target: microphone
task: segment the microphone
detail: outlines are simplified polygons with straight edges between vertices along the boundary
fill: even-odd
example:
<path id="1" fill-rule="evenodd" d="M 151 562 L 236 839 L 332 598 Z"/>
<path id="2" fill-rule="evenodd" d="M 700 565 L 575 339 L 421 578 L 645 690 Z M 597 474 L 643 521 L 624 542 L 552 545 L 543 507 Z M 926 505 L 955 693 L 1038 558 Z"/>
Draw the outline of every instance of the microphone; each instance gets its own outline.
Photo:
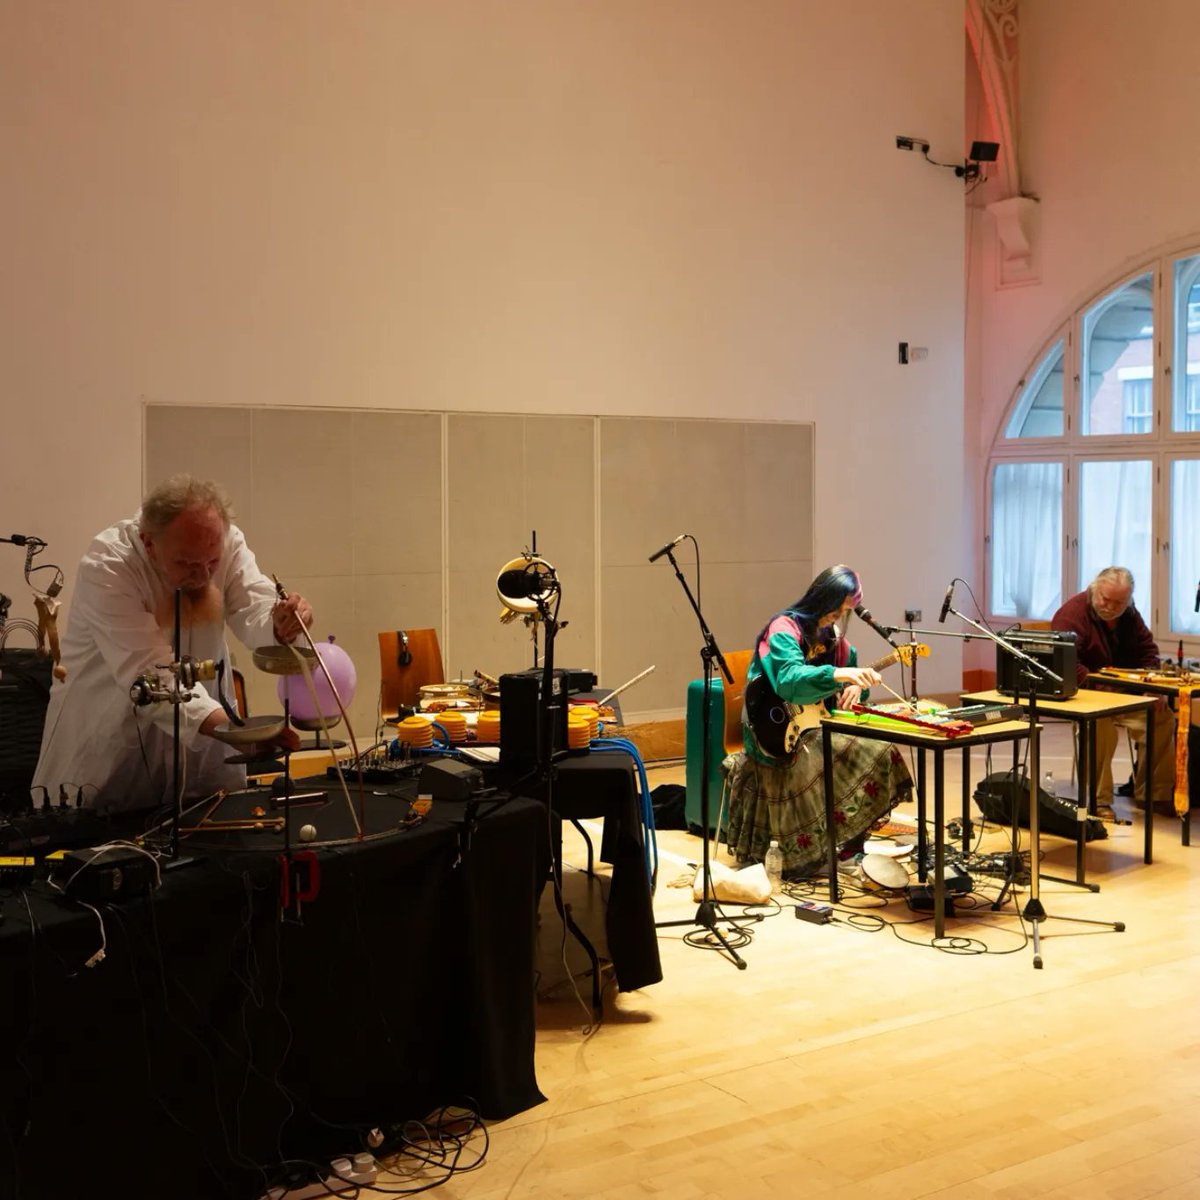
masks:
<path id="1" fill-rule="evenodd" d="M 542 595 L 547 590 L 550 580 L 547 574 L 536 569 L 531 563 L 527 568 L 503 571 L 497 579 L 497 589 L 502 595 L 516 599 L 527 599 Z"/>
<path id="2" fill-rule="evenodd" d="M 945 623 L 952 601 L 953 592 L 956 580 L 952 580 L 946 591 L 938 620 L 941 623 Z"/>
<path id="3" fill-rule="evenodd" d="M 1195 605 L 1194 612 L 1200 612 L 1200 581 L 1198 581 Z"/>
<path id="4" fill-rule="evenodd" d="M 655 552 L 649 557 L 648 561 L 652 563 L 668 553 L 677 545 L 689 535 L 685 534 L 681 534 Z"/>
<path id="5" fill-rule="evenodd" d="M 890 631 L 886 628 L 877 623 L 870 611 L 861 603 L 855 606 L 854 611 L 856 615 L 875 632 L 886 641 L 891 642 Z"/>

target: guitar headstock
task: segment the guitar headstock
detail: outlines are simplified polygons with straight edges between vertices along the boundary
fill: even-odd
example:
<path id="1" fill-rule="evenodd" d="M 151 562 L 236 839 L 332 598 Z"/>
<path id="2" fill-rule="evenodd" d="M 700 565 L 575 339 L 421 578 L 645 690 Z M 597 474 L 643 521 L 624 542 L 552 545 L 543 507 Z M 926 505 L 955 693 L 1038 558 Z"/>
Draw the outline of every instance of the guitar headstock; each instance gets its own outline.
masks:
<path id="1" fill-rule="evenodd" d="M 928 645 L 920 643 L 899 644 L 895 649 L 896 658 L 906 666 L 911 666 L 914 658 L 924 658 L 930 656 L 930 649 Z"/>

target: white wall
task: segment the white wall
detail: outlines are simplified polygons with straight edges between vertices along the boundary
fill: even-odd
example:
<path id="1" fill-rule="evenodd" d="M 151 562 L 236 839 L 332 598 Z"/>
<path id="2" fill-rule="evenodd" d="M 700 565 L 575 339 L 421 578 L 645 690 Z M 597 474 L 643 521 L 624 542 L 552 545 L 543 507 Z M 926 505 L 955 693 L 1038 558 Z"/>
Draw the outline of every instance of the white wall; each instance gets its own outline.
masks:
<path id="1" fill-rule="evenodd" d="M 858 565 L 877 616 L 897 621 L 905 604 L 935 611 L 945 580 L 959 571 L 962 545 L 963 213 L 961 184 L 894 146 L 895 133 L 919 134 L 950 158 L 963 143 L 963 13 L 958 1 L 826 0 L 514 0 L 510 3 L 370 0 L 8 0 L 0 9 L 0 110 L 7 115 L 0 199 L 8 252 L 0 284 L 0 372 L 7 435 L 0 526 L 45 537 L 69 579 L 91 533 L 135 508 L 141 491 L 141 408 L 144 401 L 511 412 L 621 413 L 817 421 L 817 559 Z M 0 587 L 17 598 L 13 615 L 29 615 L 16 550 L 0 546 Z M 959 680 L 957 653 L 940 653 L 924 668 L 923 691 L 950 690 Z M 897 367 L 897 341 L 930 347 L 926 363 Z M 792 596 L 763 595 L 764 613 Z"/>
<path id="2" fill-rule="evenodd" d="M 1039 349 L 1070 313 L 1127 270 L 1165 248 L 1200 241 L 1200 216 L 1195 199 L 1200 186 L 1200 162 L 1187 129 L 1200 104 L 1200 76 L 1195 69 L 1195 51 L 1200 42 L 1200 5 L 1187 0 L 1022 0 L 1020 7 L 1021 173 L 1024 190 L 1039 196 L 1041 283 L 998 292 L 994 286 L 994 228 L 985 221 L 980 354 L 982 405 L 975 446 L 985 455 L 1022 375 Z"/>

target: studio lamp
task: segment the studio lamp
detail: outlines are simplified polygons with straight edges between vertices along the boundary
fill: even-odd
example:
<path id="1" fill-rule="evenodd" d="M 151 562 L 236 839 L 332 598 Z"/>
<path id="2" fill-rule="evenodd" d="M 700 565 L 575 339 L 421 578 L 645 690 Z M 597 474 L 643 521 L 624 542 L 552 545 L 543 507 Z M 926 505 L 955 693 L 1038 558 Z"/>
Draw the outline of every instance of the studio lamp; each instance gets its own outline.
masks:
<path id="1" fill-rule="evenodd" d="M 528 621 L 538 619 L 542 608 L 559 589 L 559 581 L 554 567 L 539 557 L 528 555 L 508 561 L 498 574 L 496 588 L 503 607 L 500 615 L 501 623 L 507 623 L 521 616 Z"/>

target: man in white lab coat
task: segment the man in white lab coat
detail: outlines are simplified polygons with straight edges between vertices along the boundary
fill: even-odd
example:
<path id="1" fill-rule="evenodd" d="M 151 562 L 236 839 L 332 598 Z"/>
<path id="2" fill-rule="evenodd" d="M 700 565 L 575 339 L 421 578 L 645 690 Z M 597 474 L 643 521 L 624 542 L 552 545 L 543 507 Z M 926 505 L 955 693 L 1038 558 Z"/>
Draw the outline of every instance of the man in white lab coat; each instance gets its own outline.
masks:
<path id="1" fill-rule="evenodd" d="M 172 661 L 176 588 L 180 591 L 181 655 L 229 663 L 225 625 L 249 648 L 293 640 L 312 619 L 312 608 L 297 594 L 280 601 L 272 581 L 261 572 L 239 529 L 231 523 L 229 502 L 218 485 L 182 474 L 163 482 L 146 497 L 138 514 L 98 534 L 81 561 L 61 650 L 67 677 L 52 688 L 33 787 L 46 787 L 54 804 L 62 797 L 109 809 L 143 808 L 172 801 L 174 705 L 164 700 L 138 707 L 129 692 L 138 677 Z M 179 706 L 184 795 L 195 796 L 245 785 L 244 768 L 225 763 L 233 748 L 210 735 L 228 720 L 214 681 L 195 685 L 192 699 Z M 224 682 L 227 701 L 233 685 L 227 669 Z"/>

